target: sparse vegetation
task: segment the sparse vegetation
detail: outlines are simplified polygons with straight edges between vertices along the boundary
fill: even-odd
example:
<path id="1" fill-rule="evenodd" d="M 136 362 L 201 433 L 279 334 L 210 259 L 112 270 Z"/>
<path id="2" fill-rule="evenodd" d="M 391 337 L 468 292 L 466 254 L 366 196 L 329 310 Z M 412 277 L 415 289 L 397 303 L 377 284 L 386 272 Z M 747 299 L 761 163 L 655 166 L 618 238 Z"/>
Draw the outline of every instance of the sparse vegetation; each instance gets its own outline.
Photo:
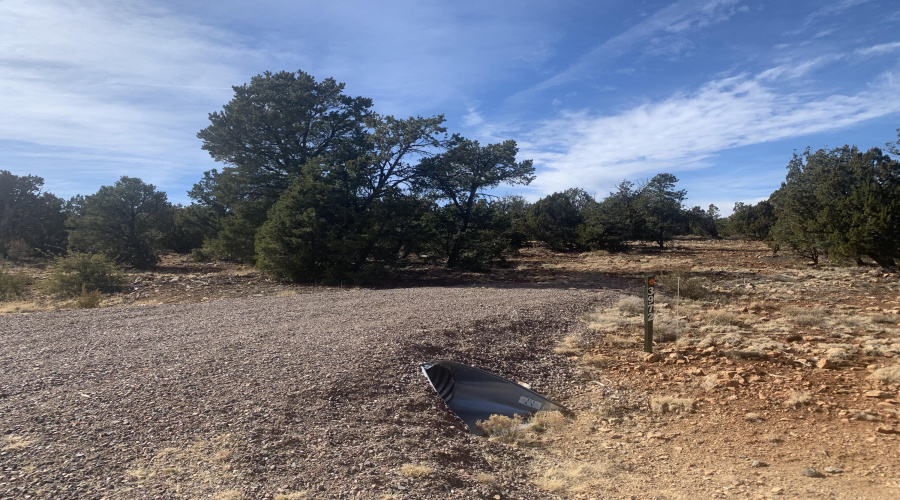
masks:
<path id="1" fill-rule="evenodd" d="M 684 273 L 680 272 L 664 274 L 657 277 L 657 281 L 670 296 L 693 300 L 701 300 L 708 297 L 710 292 L 703 279 L 698 277 L 691 277 Z"/>
<path id="2" fill-rule="evenodd" d="M 811 395 L 807 392 L 800 392 L 794 391 L 789 394 L 788 398 L 784 401 L 784 406 L 790 408 L 798 408 L 805 405 L 809 404 L 811 399 Z"/>
<path id="3" fill-rule="evenodd" d="M 876 369 L 869 378 L 889 384 L 900 384 L 900 365 L 896 365 L 892 366 L 884 367 Z"/>
<path id="4" fill-rule="evenodd" d="M 81 293 L 83 288 L 89 291 L 115 291 L 124 281 L 124 277 L 121 271 L 106 257 L 94 254 L 73 253 L 65 257 L 60 257 L 55 260 L 52 274 L 45 284 L 45 290 L 49 293 L 61 296 L 77 296 Z"/>
<path id="5" fill-rule="evenodd" d="M 82 290 L 80 295 L 76 298 L 75 307 L 78 308 L 96 308 L 100 306 L 101 296 L 99 290 L 95 290 L 88 292 L 85 284 L 82 284 Z"/>
<path id="6" fill-rule="evenodd" d="M 695 403 L 693 399 L 673 396 L 653 396 L 650 401 L 650 409 L 655 413 L 684 413 L 692 411 Z"/>
<path id="7" fill-rule="evenodd" d="M 401 466 L 400 471 L 403 476 L 412 479 L 422 479 L 434 473 L 434 469 L 428 466 L 420 464 L 405 464 Z"/>
<path id="8" fill-rule="evenodd" d="M 644 311 L 644 301 L 639 297 L 629 296 L 621 299 L 616 303 L 615 307 L 625 315 L 628 316 L 633 316 L 642 315 Z"/>
<path id="9" fill-rule="evenodd" d="M 27 279 L 23 276 L 7 271 L 0 265 L 0 302 L 13 300 L 23 295 L 27 284 Z"/>

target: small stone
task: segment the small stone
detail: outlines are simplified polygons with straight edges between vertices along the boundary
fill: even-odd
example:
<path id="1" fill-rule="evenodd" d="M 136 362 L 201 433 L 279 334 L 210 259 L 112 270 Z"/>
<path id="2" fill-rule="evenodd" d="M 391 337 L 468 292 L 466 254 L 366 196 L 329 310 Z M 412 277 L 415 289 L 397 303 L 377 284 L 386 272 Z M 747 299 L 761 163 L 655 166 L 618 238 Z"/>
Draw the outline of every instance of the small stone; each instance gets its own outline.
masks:
<path id="1" fill-rule="evenodd" d="M 784 494 L 784 488 L 780 487 L 776 487 L 771 490 L 771 493 L 774 495 L 780 495 Z"/>
<path id="2" fill-rule="evenodd" d="M 822 478 L 826 476 L 817 470 L 813 468 L 809 467 L 805 467 L 801 472 L 803 476 L 813 478 Z"/>
<path id="3" fill-rule="evenodd" d="M 768 466 L 769 464 L 765 462 L 757 460 L 752 460 L 750 463 L 750 467 L 755 468 L 769 467 Z"/>
<path id="4" fill-rule="evenodd" d="M 658 362 L 662 359 L 658 353 L 649 353 L 651 354 L 646 354 L 644 357 L 644 361 L 649 363 L 653 363 Z"/>
<path id="5" fill-rule="evenodd" d="M 884 399 L 892 397 L 892 394 L 888 392 L 879 390 L 872 390 L 864 393 L 865 397 L 875 398 L 879 398 Z"/>
<path id="6" fill-rule="evenodd" d="M 832 361 L 826 358 L 821 358 L 816 364 L 817 367 L 821 369 L 836 369 L 837 365 Z"/>
<path id="7" fill-rule="evenodd" d="M 876 432 L 878 433 L 885 434 L 900 434 L 900 429 L 896 428 L 897 427 L 884 426 L 880 426 L 876 428 Z"/>
<path id="8" fill-rule="evenodd" d="M 829 466 L 824 468 L 825 473 L 836 474 L 842 473 L 844 472 L 842 468 L 833 466 Z"/>

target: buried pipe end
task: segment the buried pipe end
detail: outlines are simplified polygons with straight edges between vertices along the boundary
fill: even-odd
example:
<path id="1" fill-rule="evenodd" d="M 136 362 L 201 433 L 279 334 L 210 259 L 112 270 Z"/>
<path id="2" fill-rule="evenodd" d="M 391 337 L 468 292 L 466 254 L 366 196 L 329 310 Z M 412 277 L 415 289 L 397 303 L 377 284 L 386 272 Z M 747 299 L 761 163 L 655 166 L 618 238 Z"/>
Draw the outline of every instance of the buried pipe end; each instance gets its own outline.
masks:
<path id="1" fill-rule="evenodd" d="M 517 415 L 528 417 L 539 411 L 559 411 L 565 415 L 571 416 L 571 412 L 561 405 L 522 385 L 478 368 L 460 363 L 446 360 L 439 360 L 420 365 L 420 369 L 451 412 L 464 422 L 470 434 L 483 435 L 476 422 L 489 419 L 491 415 L 500 415 L 511 417 Z"/>

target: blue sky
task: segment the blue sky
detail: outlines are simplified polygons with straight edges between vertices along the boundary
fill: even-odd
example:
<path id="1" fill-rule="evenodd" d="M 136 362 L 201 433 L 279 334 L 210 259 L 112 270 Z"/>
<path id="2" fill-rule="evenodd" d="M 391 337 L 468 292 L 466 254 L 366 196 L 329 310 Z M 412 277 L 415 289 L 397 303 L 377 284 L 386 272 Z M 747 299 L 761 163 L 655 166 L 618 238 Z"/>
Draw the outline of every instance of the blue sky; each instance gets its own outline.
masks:
<path id="1" fill-rule="evenodd" d="M 449 130 L 485 143 L 514 138 L 520 145 L 520 159 L 534 159 L 538 177 L 530 186 L 499 189 L 533 198 L 576 186 L 603 198 L 623 179 L 639 181 L 664 171 L 676 174 L 692 205 L 715 204 L 727 214 L 736 201 L 753 202 L 767 197 L 781 182 L 793 150 L 855 144 L 866 149 L 896 139 L 900 120 L 900 4 L 893 0 L 752 1 L 728 0 L 634 1 L 626 0 L 482 1 L 205 1 L 131 0 L 127 2 L 79 0 L 0 0 L 0 169 L 45 177 L 45 189 L 63 197 L 93 193 L 124 175 L 137 176 L 165 191 L 173 202 L 190 203 L 186 191 L 216 164 L 201 148 L 196 133 L 208 124 L 208 113 L 218 110 L 232 97 L 231 88 L 266 70 L 303 70 L 320 79 L 330 77 L 346 83 L 346 93 L 374 98 L 376 112 L 398 116 L 446 114 Z"/>

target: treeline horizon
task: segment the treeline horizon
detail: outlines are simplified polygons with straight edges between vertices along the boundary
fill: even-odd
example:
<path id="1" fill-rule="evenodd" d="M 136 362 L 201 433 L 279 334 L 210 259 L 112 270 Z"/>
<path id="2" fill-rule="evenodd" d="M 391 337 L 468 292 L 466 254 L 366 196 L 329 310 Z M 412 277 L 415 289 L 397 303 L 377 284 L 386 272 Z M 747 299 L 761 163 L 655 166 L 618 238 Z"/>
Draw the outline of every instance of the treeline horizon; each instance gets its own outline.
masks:
<path id="1" fill-rule="evenodd" d="M 853 146 L 793 154 L 784 183 L 768 199 L 752 205 L 737 202 L 731 216 L 722 218 L 717 207 L 684 207 L 687 191 L 676 189 L 678 178 L 667 172 L 637 183 L 626 180 L 601 201 L 576 186 L 530 202 L 520 195 L 492 196 L 488 191 L 500 185 L 527 185 L 536 177 L 532 160 L 519 160 L 515 140 L 484 145 L 456 134 L 447 135 L 443 116 L 399 118 L 374 113 L 371 99 L 344 95 L 344 85 L 329 78 L 318 82 L 304 71 L 261 74 L 234 89 L 234 97 L 220 111 L 209 114 L 210 125 L 198 133 L 204 149 L 224 167 L 207 171 L 188 193 L 194 202 L 187 206 L 171 204 L 165 193 L 137 178 L 126 176 L 94 193 L 64 200 L 42 190 L 43 178 L 0 170 L 0 255 L 9 260 L 74 252 L 100 255 L 135 268 L 153 268 L 163 251 L 191 252 L 196 260 L 229 259 L 253 264 L 272 277 L 300 282 L 370 282 L 386 270 L 414 259 L 458 269 L 481 270 L 504 264 L 509 253 L 535 240 L 557 251 L 625 251 L 636 241 L 663 247 L 675 237 L 693 235 L 716 238 L 730 236 L 766 241 L 774 251 L 786 248 L 817 263 L 822 255 L 837 263 L 871 260 L 883 266 L 897 265 L 900 248 L 900 164 L 877 147 L 863 152 Z M 897 143 L 890 143 L 888 153 L 900 156 Z"/>

